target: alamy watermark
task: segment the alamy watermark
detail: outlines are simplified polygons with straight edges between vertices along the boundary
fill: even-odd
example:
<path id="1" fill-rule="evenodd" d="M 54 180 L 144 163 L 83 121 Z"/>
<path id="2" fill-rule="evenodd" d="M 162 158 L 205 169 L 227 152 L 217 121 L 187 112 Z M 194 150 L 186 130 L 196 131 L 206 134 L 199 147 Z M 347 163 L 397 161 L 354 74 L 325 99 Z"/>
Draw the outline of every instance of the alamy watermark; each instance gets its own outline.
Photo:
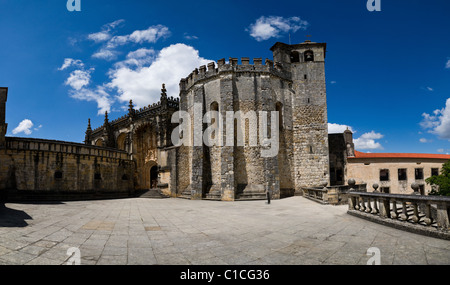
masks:
<path id="1" fill-rule="evenodd" d="M 75 11 L 81 11 L 81 0 L 68 0 L 66 6 L 68 11 L 72 12 Z"/>
<path id="2" fill-rule="evenodd" d="M 66 265 L 80 265 L 81 263 L 81 253 L 79 248 L 75 247 L 72 247 L 67 250 L 67 254 L 69 257 L 69 258 L 66 263 Z"/>
<path id="3" fill-rule="evenodd" d="M 381 265 L 381 253 L 379 248 L 375 247 L 372 247 L 367 250 L 366 255 L 371 256 L 367 262 L 366 264 L 369 265 Z"/>
<path id="4" fill-rule="evenodd" d="M 366 5 L 369 12 L 377 11 L 381 11 L 381 0 L 368 0 Z"/>
<path id="5" fill-rule="evenodd" d="M 209 147 L 216 146 L 241 146 L 260 147 L 261 153 L 261 157 L 274 157 L 278 154 L 279 148 L 279 111 L 249 111 L 245 113 L 241 111 L 229 111 L 225 112 L 225 122 L 222 114 L 217 111 L 208 111 L 203 115 L 203 105 L 200 103 L 194 103 L 193 110 L 193 118 L 187 111 L 178 111 L 173 114 L 172 119 L 172 123 L 180 123 L 172 132 L 171 138 L 174 146 L 201 146 L 204 144 Z M 203 124 L 209 125 L 205 130 Z"/>

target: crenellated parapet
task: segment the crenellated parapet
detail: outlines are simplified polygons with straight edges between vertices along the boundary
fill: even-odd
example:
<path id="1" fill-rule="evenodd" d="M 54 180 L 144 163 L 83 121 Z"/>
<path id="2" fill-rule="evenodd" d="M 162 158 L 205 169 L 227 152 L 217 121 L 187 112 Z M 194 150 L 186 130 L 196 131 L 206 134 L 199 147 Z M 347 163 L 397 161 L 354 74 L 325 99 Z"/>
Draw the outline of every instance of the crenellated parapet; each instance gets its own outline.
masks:
<path id="1" fill-rule="evenodd" d="M 180 92 L 182 93 L 188 90 L 197 83 L 216 78 L 222 74 L 231 73 L 255 73 L 272 75 L 286 80 L 291 81 L 291 72 L 283 64 L 276 62 L 275 63 L 269 59 L 265 59 L 264 64 L 263 63 L 262 58 L 253 58 L 253 64 L 250 64 L 250 58 L 246 57 L 242 57 L 239 63 L 239 59 L 230 57 L 227 63 L 224 58 L 217 61 L 217 67 L 215 62 L 212 62 L 206 65 L 203 65 L 191 72 L 187 77 L 180 80 Z"/>

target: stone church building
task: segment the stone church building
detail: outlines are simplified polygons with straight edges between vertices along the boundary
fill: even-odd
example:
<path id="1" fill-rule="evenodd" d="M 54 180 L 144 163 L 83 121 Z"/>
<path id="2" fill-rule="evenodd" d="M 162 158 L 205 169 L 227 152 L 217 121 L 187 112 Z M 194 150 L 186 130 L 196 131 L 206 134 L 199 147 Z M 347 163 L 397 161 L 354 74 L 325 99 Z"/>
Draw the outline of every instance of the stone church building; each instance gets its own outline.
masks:
<path id="1" fill-rule="evenodd" d="M 180 81 L 180 98 L 169 97 L 163 83 L 160 102 L 136 110 L 130 100 L 128 113 L 110 122 L 106 112 L 104 124 L 94 129 L 88 124 L 84 144 L 32 139 L 9 138 L 5 136 L 6 131 L 5 114 L 6 90 L 0 99 L 0 191 L 5 190 L 14 193 L 60 193 L 61 195 L 119 193 L 124 196 L 154 188 L 166 196 L 196 199 L 232 200 L 264 199 L 267 192 L 275 199 L 302 193 L 302 187 L 330 184 L 330 153 L 327 126 L 327 108 L 325 74 L 326 43 L 306 42 L 290 45 L 278 42 L 271 48 L 274 60 L 254 58 L 250 64 L 250 58 L 235 58 L 223 59 L 201 66 Z M 224 135 L 223 140 L 235 142 L 239 138 L 243 138 L 244 144 L 196 144 L 197 136 L 219 121 L 228 126 L 234 126 L 232 133 L 218 133 L 213 136 Z M 261 134 L 264 123 L 277 129 L 269 135 L 277 137 L 278 153 L 272 156 L 263 156 L 262 151 L 268 146 L 259 141 L 255 144 L 251 144 L 251 133 Z M 183 112 L 193 118 L 199 113 L 203 115 L 211 111 L 220 116 L 208 121 L 177 119 L 177 114 Z M 261 121 L 247 114 L 260 114 L 267 111 L 269 119 Z M 176 145 L 172 141 L 174 135 L 184 139 L 187 144 Z M 244 114 L 244 117 L 226 117 L 230 112 Z M 187 127 L 181 133 L 177 128 L 182 124 Z M 183 132 L 191 132 L 191 137 Z"/>
<path id="2" fill-rule="evenodd" d="M 293 46 L 278 42 L 271 48 L 274 60 L 254 58 L 252 65 L 249 58 L 229 58 L 228 62 L 222 59 L 200 67 L 181 80 L 179 99 L 169 98 L 163 85 L 160 102 L 136 111 L 131 102 L 128 114 L 110 123 L 106 113 L 104 125 L 94 130 L 89 126 L 86 135 L 86 144 L 120 149 L 126 151 L 135 164 L 134 189 L 147 189 L 157 187 L 165 194 L 174 197 L 187 197 L 193 199 L 204 199 L 231 200 L 265 198 L 268 191 L 274 199 L 301 193 L 301 187 L 319 185 L 329 181 L 329 159 L 325 73 L 326 44 L 307 41 Z M 245 117 L 239 120 L 232 118 L 230 124 L 241 124 L 242 134 L 233 133 L 245 137 L 245 145 L 197 145 L 193 142 L 189 145 L 174 146 L 171 140 L 171 134 L 178 124 L 170 119 L 176 111 L 184 111 L 194 117 L 195 106 L 199 106 L 199 111 L 202 115 L 213 110 L 226 119 L 226 113 L 239 111 L 246 115 L 250 111 L 278 111 L 279 147 L 278 156 L 261 157 L 262 144 L 249 145 L 249 129 L 261 131 L 260 124 L 251 117 Z M 200 122 L 202 132 L 208 127 L 208 123 Z M 192 119 L 191 124 L 193 130 L 195 123 Z"/>

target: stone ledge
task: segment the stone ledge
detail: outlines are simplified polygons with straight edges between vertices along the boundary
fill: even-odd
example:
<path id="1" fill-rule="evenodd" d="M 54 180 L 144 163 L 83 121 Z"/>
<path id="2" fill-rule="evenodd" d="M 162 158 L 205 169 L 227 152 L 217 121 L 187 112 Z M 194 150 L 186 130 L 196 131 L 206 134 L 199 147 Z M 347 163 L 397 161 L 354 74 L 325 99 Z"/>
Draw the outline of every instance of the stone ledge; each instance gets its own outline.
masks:
<path id="1" fill-rule="evenodd" d="M 388 226 L 401 230 L 407 231 L 413 233 L 427 236 L 441 239 L 450 240 L 450 232 L 437 229 L 432 227 L 428 227 L 416 224 L 413 224 L 409 222 L 404 222 L 396 220 L 389 218 L 383 218 L 377 215 L 370 214 L 358 211 L 359 210 L 348 210 L 347 214 L 357 217 L 365 219 L 369 221 Z"/>

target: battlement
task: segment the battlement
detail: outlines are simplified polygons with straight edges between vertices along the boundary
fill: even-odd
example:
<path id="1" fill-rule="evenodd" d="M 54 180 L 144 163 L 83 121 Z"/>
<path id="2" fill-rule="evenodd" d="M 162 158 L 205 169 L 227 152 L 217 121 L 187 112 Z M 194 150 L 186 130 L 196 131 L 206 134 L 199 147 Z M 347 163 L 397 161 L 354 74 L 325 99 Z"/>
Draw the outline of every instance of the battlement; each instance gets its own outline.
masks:
<path id="1" fill-rule="evenodd" d="M 89 145 L 78 143 L 61 141 L 30 138 L 6 137 L 6 147 L 8 150 L 25 151 L 33 151 L 52 152 L 69 154 L 94 156 L 128 160 L 128 156 L 126 152 L 112 148 Z"/>
<path id="2" fill-rule="evenodd" d="M 189 90 L 192 86 L 201 81 L 211 79 L 221 74 L 232 72 L 239 73 L 243 73 L 248 72 L 253 73 L 270 74 L 291 81 L 291 72 L 285 68 L 281 63 L 275 62 L 269 59 L 265 59 L 264 64 L 263 63 L 262 58 L 253 58 L 253 64 L 250 64 L 250 58 L 246 57 L 241 58 L 240 63 L 238 58 L 234 58 L 230 57 L 227 63 L 224 58 L 217 61 L 217 68 L 215 62 L 212 62 L 207 65 L 203 65 L 191 72 L 187 77 L 180 80 L 180 92 Z"/>

